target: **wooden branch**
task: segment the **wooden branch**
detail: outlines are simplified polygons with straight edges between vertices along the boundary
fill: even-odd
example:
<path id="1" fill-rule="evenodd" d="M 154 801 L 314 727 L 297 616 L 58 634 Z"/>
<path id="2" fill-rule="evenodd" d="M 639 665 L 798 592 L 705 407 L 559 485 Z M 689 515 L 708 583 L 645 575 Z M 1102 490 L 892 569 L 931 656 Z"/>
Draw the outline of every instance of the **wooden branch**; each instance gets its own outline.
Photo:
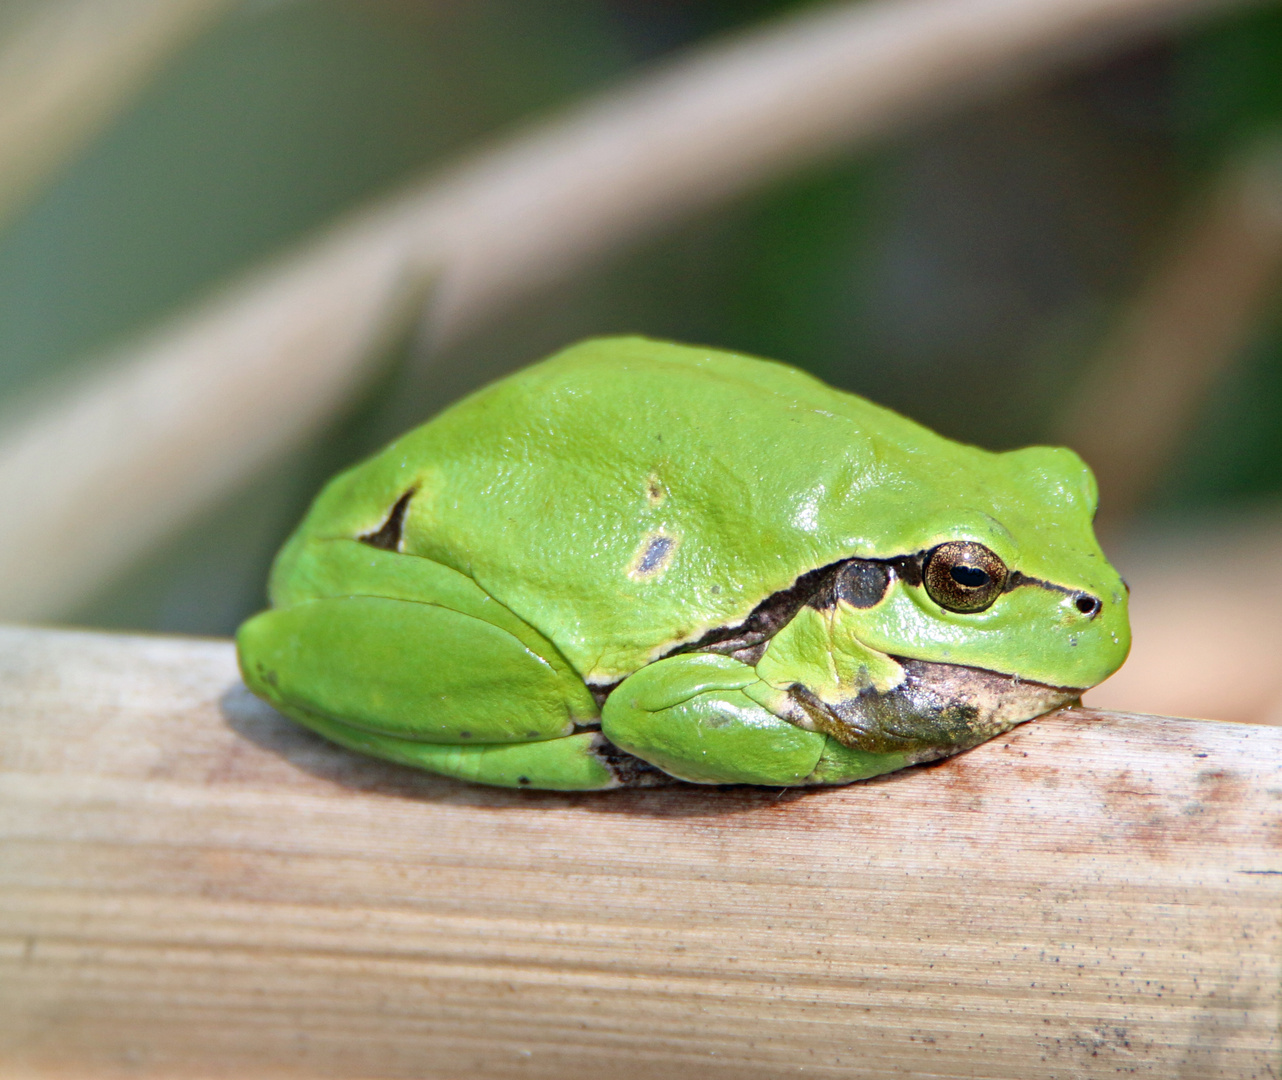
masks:
<path id="1" fill-rule="evenodd" d="M 49 617 L 72 607 L 144 551 L 323 424 L 364 378 L 368 360 L 431 279 L 440 283 L 433 314 L 435 332 L 454 335 L 488 317 L 517 293 L 675 219 L 789 172 L 822 155 L 1087 55 L 1113 49 L 1196 16 L 1233 6 L 1234 0 L 867 0 L 857 4 L 810 9 L 680 61 L 360 216 L 215 298 L 114 359 L 92 364 L 92 374 L 44 408 L 26 404 L 0 439 L 0 504 L 22 509 L 0 517 L 0 610 L 9 618 Z"/>
<path id="2" fill-rule="evenodd" d="M 227 642 L 14 629 L 0 632 L 0 1072 L 7 1076 L 620 1077 L 959 1077 L 1276 1077 L 1282 973 L 1282 730 L 1077 710 L 1056 713 L 946 763 L 847 788 L 801 792 L 683 788 L 568 795 L 478 789 L 358 758 L 318 741 L 245 694 Z"/>

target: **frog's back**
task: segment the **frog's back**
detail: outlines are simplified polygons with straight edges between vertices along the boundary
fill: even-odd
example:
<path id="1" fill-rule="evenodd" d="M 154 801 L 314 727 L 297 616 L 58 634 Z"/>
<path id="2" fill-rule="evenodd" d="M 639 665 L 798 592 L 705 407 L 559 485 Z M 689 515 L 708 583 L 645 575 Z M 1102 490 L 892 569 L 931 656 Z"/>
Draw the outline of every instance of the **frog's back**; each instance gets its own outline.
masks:
<path id="1" fill-rule="evenodd" d="M 360 536 L 375 532 L 402 498 L 401 550 L 459 570 L 553 641 L 588 681 L 610 682 L 714 626 L 738 622 L 759 602 L 812 568 L 855 555 L 884 558 L 904 550 L 906 518 L 926 523 L 949 505 L 1000 504 L 1008 487 L 1002 456 L 955 444 L 891 412 L 779 363 L 636 337 L 587 341 L 473 394 L 332 483 L 318 499 L 299 537 Z"/>

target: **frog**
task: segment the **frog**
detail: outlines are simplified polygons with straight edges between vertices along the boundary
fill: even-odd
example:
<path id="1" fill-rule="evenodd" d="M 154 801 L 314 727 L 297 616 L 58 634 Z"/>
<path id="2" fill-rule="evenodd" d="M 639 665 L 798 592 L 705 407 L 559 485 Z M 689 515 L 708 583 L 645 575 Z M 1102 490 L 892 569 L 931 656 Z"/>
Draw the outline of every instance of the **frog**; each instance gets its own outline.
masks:
<path id="1" fill-rule="evenodd" d="M 341 747 L 444 776 L 499 787 L 584 791 L 666 784 L 800 786 L 846 784 L 948 757 L 1077 700 L 1122 665 L 1129 648 L 1128 589 L 1099 546 L 1092 526 L 1099 494 L 1090 468 L 1068 448 L 1039 446 L 996 452 L 951 440 L 903 416 L 783 363 L 723 350 L 630 336 L 589 339 L 477 390 L 327 484 L 273 562 L 266 609 L 241 624 L 237 656 L 246 686 L 279 711 Z"/>

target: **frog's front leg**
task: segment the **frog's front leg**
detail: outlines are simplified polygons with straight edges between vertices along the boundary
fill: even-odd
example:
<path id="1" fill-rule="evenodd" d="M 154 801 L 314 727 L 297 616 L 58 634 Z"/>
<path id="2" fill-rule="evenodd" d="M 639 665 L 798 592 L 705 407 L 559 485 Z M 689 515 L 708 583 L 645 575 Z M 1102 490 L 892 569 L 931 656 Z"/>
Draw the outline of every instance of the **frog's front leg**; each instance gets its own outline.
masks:
<path id="1" fill-rule="evenodd" d="M 638 670 L 612 691 L 602 711 L 602 732 L 617 746 L 686 781 L 709 784 L 754 784 L 786 786 L 811 782 L 829 741 L 824 734 L 804 730 L 774 714 L 751 695 L 764 687 L 753 668 L 727 656 L 711 653 L 689 653 L 665 658 Z"/>
<path id="2" fill-rule="evenodd" d="M 898 769 L 912 763 L 910 756 L 899 752 L 873 753 L 852 748 L 822 732 L 803 728 L 782 717 L 799 711 L 787 692 L 763 680 L 755 669 L 731 657 L 714 653 L 688 653 L 665 658 L 638 671 L 615 688 L 602 709 L 602 731 L 615 745 L 686 781 L 711 784 L 755 784 L 781 786 L 848 783 Z"/>

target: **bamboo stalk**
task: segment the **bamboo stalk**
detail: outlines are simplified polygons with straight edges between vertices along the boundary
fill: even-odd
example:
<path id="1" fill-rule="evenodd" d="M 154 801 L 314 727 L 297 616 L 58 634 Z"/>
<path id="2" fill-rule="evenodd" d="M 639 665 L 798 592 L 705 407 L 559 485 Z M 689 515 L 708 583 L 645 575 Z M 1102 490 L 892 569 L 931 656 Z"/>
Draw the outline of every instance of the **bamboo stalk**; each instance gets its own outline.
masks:
<path id="1" fill-rule="evenodd" d="M 318 428 L 364 378 L 372 354 L 429 279 L 439 283 L 432 310 L 432 330 L 443 337 L 459 334 L 535 283 L 569 271 L 645 232 L 755 186 L 842 147 L 1192 19 L 1231 6 L 1234 0 L 876 0 L 807 10 L 730 42 L 700 51 L 361 215 L 242 282 L 110 360 L 50 404 L 26 404 L 0 437 L 0 504 L 19 509 L 0 518 L 0 611 L 9 617 L 48 617 L 71 607 L 169 533 Z"/>
<path id="2" fill-rule="evenodd" d="M 1267 1077 L 1278 1064 L 1282 951 L 1282 729 L 1072 710 L 1045 717 L 949 762 L 846 788 L 801 792 L 681 787 L 579 795 L 483 790 L 359 758 L 323 743 L 250 698 L 238 682 L 229 642 L 8 628 L 0 637 L 0 1072 L 15 1077 L 201 1076 L 452 1077 L 775 1077 L 794 1074 L 870 1077 Z"/>

